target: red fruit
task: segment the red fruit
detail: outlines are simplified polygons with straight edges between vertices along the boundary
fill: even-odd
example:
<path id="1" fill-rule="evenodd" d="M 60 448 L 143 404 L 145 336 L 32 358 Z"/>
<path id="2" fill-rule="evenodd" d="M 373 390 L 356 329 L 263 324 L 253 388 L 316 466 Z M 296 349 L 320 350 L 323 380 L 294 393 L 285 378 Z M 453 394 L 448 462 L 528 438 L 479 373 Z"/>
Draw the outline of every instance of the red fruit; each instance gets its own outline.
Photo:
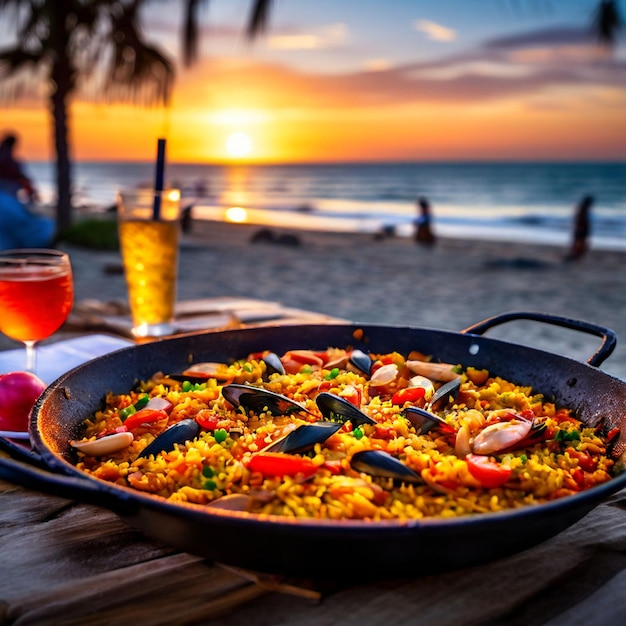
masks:
<path id="1" fill-rule="evenodd" d="M 36 376 L 28 372 L 12 372 L 0 376 L 0 429 L 11 431 L 24 432 L 28 430 L 29 416 L 31 410 L 36 401 L 46 387 L 45 383 Z"/>

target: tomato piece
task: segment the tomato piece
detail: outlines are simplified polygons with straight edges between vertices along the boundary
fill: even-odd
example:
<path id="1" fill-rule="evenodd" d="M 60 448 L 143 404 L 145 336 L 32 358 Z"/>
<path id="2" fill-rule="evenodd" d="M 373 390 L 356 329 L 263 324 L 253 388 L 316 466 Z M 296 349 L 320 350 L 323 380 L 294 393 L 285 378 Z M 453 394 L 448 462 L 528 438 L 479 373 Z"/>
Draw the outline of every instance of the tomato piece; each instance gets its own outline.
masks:
<path id="1" fill-rule="evenodd" d="M 323 465 L 324 468 L 330 470 L 331 474 L 336 475 L 341 474 L 342 470 L 342 464 L 340 460 L 326 460 Z"/>
<path id="2" fill-rule="evenodd" d="M 214 431 L 218 427 L 218 423 L 219 419 L 217 414 L 205 409 L 202 409 L 196 414 L 195 419 L 200 427 L 206 430 Z"/>
<path id="3" fill-rule="evenodd" d="M 571 447 L 566 449 L 566 451 L 569 455 L 571 457 L 578 459 L 578 464 L 581 469 L 586 472 L 594 472 L 597 468 L 598 461 L 592 457 L 586 452 L 578 451 Z"/>
<path id="4" fill-rule="evenodd" d="M 480 482 L 482 486 L 489 489 L 498 487 L 505 483 L 509 478 L 511 474 L 510 468 L 490 459 L 487 455 L 469 454 L 465 458 L 470 474 Z"/>
<path id="5" fill-rule="evenodd" d="M 358 408 L 360 407 L 361 403 L 361 394 L 360 390 L 352 385 L 347 385 L 344 389 L 339 392 L 339 396 L 343 398 Z"/>
<path id="6" fill-rule="evenodd" d="M 407 402 L 412 403 L 416 402 L 425 396 L 426 390 L 424 387 L 409 387 L 402 389 L 393 394 L 392 399 L 392 404 L 402 406 Z"/>
<path id="7" fill-rule="evenodd" d="M 168 419 L 167 411 L 145 408 L 131 415 L 124 421 L 124 425 L 129 430 L 133 430 L 133 429 L 143 425 L 156 422 L 164 419 Z"/>
<path id="8" fill-rule="evenodd" d="M 309 458 L 281 453 L 275 453 L 267 452 L 253 455 L 247 465 L 248 469 L 253 472 L 258 472 L 266 476 L 294 476 L 300 473 L 310 475 L 316 472 L 318 468 Z"/>

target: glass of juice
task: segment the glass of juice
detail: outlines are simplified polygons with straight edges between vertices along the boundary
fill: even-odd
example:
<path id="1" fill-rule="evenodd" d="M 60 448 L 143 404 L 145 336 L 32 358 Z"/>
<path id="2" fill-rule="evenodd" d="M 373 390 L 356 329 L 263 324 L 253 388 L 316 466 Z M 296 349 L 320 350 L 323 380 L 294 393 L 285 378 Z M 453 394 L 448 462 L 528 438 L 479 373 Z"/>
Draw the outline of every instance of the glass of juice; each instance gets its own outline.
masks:
<path id="1" fill-rule="evenodd" d="M 19 249 L 0 251 L 0 331 L 12 339 L 23 342 L 26 347 L 26 370 L 35 373 L 36 365 L 36 356 L 35 345 L 39 341 L 47 338 L 59 329 L 66 320 L 72 308 L 74 296 L 72 270 L 68 254 L 58 250 L 38 249 Z"/>
<path id="2" fill-rule="evenodd" d="M 119 191 L 117 207 L 119 240 L 128 292 L 128 298 L 133 327 L 132 332 L 135 337 L 160 337 L 174 333 L 174 312 L 176 293 L 180 223 L 180 191 L 176 189 L 157 191 L 150 189 L 133 189 Z"/>

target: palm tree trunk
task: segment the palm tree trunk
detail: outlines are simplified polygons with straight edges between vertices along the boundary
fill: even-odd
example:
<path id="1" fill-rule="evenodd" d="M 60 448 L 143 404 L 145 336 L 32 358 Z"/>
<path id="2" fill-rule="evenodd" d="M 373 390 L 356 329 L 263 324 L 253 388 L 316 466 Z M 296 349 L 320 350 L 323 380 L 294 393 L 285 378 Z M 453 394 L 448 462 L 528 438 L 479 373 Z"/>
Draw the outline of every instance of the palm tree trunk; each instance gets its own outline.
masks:
<path id="1" fill-rule="evenodd" d="M 73 80 L 73 71 L 65 46 L 57 46 L 58 55 L 52 69 L 52 85 L 51 102 L 54 130 L 54 139 L 57 158 L 56 165 L 57 199 L 57 232 L 61 232 L 70 226 L 72 218 L 71 177 L 71 167 L 68 138 L 68 115 L 67 100 L 72 88 Z"/>

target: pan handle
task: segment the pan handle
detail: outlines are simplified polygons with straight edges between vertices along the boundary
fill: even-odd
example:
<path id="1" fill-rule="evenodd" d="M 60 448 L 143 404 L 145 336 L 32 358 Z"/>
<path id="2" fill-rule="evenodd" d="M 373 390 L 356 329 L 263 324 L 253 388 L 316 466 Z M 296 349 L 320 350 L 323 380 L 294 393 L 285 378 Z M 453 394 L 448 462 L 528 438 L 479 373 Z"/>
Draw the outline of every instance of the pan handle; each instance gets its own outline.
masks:
<path id="1" fill-rule="evenodd" d="M 102 485 L 91 479 L 85 479 L 54 473 L 45 469 L 45 464 L 37 454 L 24 451 L 20 452 L 3 445 L 4 452 L 0 452 L 0 478 L 16 485 L 87 504 L 93 504 L 107 508 L 122 516 L 131 515 L 137 511 L 138 505 L 134 499 L 120 490 L 114 492 L 107 484 Z M 18 456 L 20 460 L 5 455 L 7 452 L 12 455 Z"/>
<path id="2" fill-rule="evenodd" d="M 602 338 L 602 342 L 599 348 L 587 361 L 591 366 L 598 367 L 611 355 L 616 345 L 616 336 L 613 331 L 605 327 L 588 322 L 540 312 L 508 312 L 487 319 L 460 331 L 465 334 L 483 335 L 488 330 L 496 326 L 510 321 L 523 319 L 542 322 L 587 333 Z"/>

